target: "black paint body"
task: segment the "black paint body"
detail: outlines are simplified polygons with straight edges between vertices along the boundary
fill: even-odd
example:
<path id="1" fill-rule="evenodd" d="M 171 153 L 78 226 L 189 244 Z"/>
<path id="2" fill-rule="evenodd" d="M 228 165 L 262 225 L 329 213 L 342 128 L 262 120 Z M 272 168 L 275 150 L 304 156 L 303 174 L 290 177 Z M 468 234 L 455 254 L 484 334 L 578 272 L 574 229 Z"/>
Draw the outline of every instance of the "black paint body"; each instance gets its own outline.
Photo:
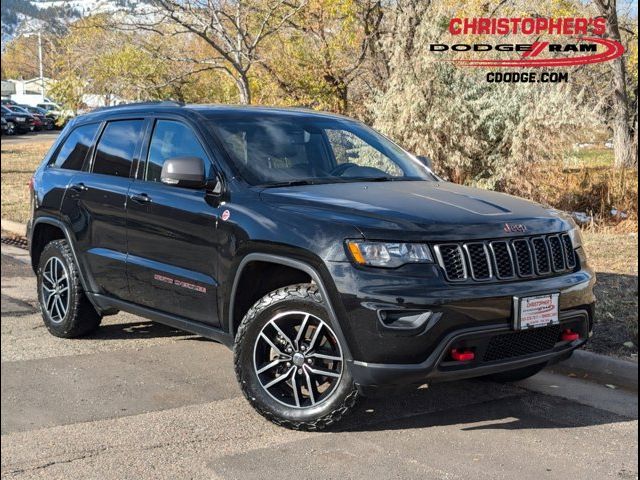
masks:
<path id="1" fill-rule="evenodd" d="M 241 274 L 254 260 L 299 269 L 302 274 L 319 284 L 337 332 L 346 344 L 346 353 L 356 382 L 362 386 L 415 383 L 475 376 L 563 358 L 585 342 L 592 330 L 595 275 L 588 265 L 582 248 L 577 248 L 578 266 L 572 271 L 543 278 L 493 282 L 448 282 L 439 264 L 409 264 L 396 269 L 357 267 L 348 259 L 344 240 L 357 239 L 436 243 L 522 237 L 520 233 L 505 233 L 505 223 L 526 225 L 526 236 L 566 232 L 574 227 L 568 219 L 537 204 L 495 192 L 473 189 L 445 182 L 367 182 L 262 188 L 249 185 L 235 173 L 219 140 L 206 126 L 203 114 L 212 122 L 223 122 L 227 113 L 252 115 L 256 108 L 157 105 L 110 109 L 78 117 L 67 126 L 34 177 L 33 217 L 28 224 L 33 247 L 41 225 L 59 227 L 71 244 L 82 274 L 83 284 L 95 306 L 105 314 L 123 309 L 231 344 L 242 312 L 233 311 L 247 293 L 238 287 Z M 449 365 L 445 357 L 451 346 L 464 341 L 481 349 L 486 336 L 513 331 L 513 297 L 560 292 L 562 321 L 581 333 L 581 339 L 538 354 L 489 364 Z M 82 172 L 49 167 L 49 159 L 71 129 L 85 123 L 102 123 L 115 119 L 142 119 L 146 124 L 129 179 L 91 173 L 92 147 Z M 206 174 L 223 182 L 222 194 L 212 195 L 204 189 L 187 189 L 142 180 L 152 123 L 159 118 L 181 121 L 195 131 L 210 158 Z M 432 311 L 434 320 L 418 331 L 395 331 L 384 326 L 380 319 L 381 311 L 398 312 Z M 295 110 L 267 110 L 281 115 L 312 117 L 326 114 Z M 38 254 L 32 250 L 35 265 Z"/>

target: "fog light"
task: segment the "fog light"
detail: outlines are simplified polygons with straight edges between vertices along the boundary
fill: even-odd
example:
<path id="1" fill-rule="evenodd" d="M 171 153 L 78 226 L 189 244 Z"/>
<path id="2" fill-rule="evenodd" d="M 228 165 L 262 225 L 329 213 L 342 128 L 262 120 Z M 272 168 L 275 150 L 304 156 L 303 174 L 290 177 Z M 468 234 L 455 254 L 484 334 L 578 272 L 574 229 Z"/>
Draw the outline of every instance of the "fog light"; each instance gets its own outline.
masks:
<path id="1" fill-rule="evenodd" d="M 471 361 L 475 359 L 475 354 L 472 350 L 466 349 L 452 349 L 450 353 L 452 359 L 456 361 L 465 362 Z"/>

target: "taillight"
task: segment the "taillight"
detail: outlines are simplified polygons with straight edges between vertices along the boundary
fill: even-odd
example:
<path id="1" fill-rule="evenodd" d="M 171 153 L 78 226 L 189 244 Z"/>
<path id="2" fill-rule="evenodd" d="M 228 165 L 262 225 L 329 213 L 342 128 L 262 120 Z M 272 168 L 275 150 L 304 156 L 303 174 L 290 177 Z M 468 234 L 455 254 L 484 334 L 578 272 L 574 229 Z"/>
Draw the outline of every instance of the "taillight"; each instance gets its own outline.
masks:
<path id="1" fill-rule="evenodd" d="M 34 177 L 31 177 L 28 184 L 29 190 L 31 192 L 33 192 L 35 188 L 34 181 Z"/>

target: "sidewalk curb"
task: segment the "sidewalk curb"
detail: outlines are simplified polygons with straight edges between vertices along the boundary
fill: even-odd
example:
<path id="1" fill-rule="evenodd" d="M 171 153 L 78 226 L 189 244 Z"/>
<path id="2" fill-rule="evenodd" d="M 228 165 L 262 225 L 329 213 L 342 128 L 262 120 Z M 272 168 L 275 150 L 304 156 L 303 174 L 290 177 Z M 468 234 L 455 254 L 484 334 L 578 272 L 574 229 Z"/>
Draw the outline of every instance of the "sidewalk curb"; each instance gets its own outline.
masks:
<path id="1" fill-rule="evenodd" d="M 3 230 L 17 235 L 24 236 L 26 235 L 26 224 L 24 224 L 4 219 L 1 219 L 1 229 Z"/>
<path id="2" fill-rule="evenodd" d="M 607 385 L 612 385 L 634 391 L 638 391 L 638 363 L 598 354 L 583 350 L 576 350 L 570 358 L 564 361 L 549 367 L 549 370 L 565 374 L 573 374 L 577 377 Z"/>

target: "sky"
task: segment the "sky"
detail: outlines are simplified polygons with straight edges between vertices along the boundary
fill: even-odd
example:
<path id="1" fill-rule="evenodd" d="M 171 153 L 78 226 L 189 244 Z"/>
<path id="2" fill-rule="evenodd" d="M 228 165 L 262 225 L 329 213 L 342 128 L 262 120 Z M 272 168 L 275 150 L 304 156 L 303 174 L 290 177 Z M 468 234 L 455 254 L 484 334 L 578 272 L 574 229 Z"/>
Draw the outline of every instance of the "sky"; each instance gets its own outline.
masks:
<path id="1" fill-rule="evenodd" d="M 618 12 L 623 14 L 626 13 L 632 16 L 637 17 L 638 11 L 638 0 L 618 0 Z"/>

